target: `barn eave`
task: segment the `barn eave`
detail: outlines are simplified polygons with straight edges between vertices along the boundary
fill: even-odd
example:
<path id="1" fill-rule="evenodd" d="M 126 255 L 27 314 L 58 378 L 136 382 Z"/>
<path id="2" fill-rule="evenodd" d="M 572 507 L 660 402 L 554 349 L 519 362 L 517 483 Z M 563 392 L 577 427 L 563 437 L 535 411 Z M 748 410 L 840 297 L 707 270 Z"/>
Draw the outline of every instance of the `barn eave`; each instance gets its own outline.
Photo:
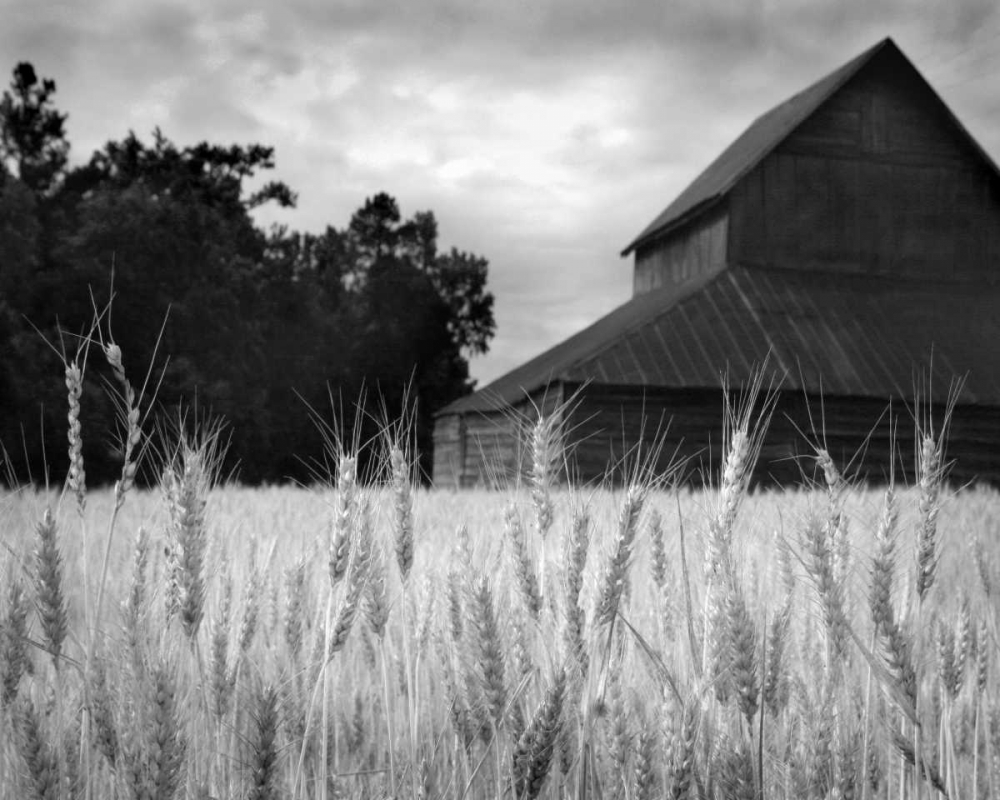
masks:
<path id="1" fill-rule="evenodd" d="M 554 383 L 651 386 L 670 388 L 719 388 L 726 374 L 733 386 L 745 383 L 765 361 L 782 378 L 784 388 L 809 394 L 911 399 L 928 393 L 936 403 L 948 399 L 951 381 L 973 370 L 956 397 L 961 404 L 1000 405 L 1000 353 L 991 344 L 1000 340 L 1000 290 L 977 287 L 952 288 L 948 293 L 934 283 L 908 283 L 862 275 L 809 275 L 786 270 L 731 266 L 702 285 L 682 288 L 667 287 L 637 296 L 582 331 L 478 391 L 441 409 L 437 414 L 492 413 L 507 408 Z M 926 310 L 935 310 L 936 326 L 927 325 Z"/>

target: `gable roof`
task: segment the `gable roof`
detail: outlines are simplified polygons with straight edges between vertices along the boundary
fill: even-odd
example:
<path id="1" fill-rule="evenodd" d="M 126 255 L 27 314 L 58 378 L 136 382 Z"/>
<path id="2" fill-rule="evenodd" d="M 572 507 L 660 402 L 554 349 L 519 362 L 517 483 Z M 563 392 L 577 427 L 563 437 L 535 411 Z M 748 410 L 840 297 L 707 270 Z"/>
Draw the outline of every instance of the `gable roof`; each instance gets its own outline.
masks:
<path id="1" fill-rule="evenodd" d="M 848 396 L 913 399 L 915 382 L 925 373 L 934 402 L 946 402 L 952 379 L 968 376 L 958 402 L 1000 406 L 1000 313 L 1000 290 L 949 286 L 947 293 L 935 284 L 903 282 L 860 275 L 814 275 L 789 270 L 730 267 L 701 287 L 679 293 L 666 287 L 635 297 L 592 325 L 478 391 L 445 407 L 438 414 L 493 411 L 523 400 L 530 393 L 556 381 L 679 388 L 719 388 L 723 368 L 734 385 L 745 383 L 765 358 L 784 376 L 783 389 Z M 934 309 L 934 324 L 929 324 L 927 309 Z"/>
<path id="2" fill-rule="evenodd" d="M 524 400 L 527 395 L 558 381 L 680 388 L 719 388 L 722 368 L 736 384 L 746 381 L 766 356 L 785 376 L 784 389 L 861 397 L 912 399 L 915 379 L 932 368 L 930 384 L 934 401 L 945 402 L 952 379 L 969 375 L 958 402 L 1000 406 L 1000 321 L 1000 290 L 951 286 L 944 291 L 933 283 L 910 284 L 863 275 L 825 275 L 756 267 L 752 270 L 730 266 L 713 278 L 682 288 L 666 287 L 639 295 L 571 337 L 477 391 L 446 406 L 438 414 L 492 411 Z M 888 37 L 759 118 L 629 245 L 623 256 L 643 242 L 694 219 L 722 200 L 735 184 L 880 52 L 901 58 L 992 173 L 1000 179 L 1000 170 L 892 41 Z"/>
<path id="3" fill-rule="evenodd" d="M 620 254 L 626 256 L 639 246 L 656 236 L 660 236 L 699 216 L 717 203 L 751 170 L 755 167 L 838 90 L 881 53 L 889 53 L 902 59 L 960 133 L 994 173 L 1000 178 L 1000 169 L 966 129 L 891 38 L 887 37 L 845 64 L 759 117 L 667 206 Z"/>

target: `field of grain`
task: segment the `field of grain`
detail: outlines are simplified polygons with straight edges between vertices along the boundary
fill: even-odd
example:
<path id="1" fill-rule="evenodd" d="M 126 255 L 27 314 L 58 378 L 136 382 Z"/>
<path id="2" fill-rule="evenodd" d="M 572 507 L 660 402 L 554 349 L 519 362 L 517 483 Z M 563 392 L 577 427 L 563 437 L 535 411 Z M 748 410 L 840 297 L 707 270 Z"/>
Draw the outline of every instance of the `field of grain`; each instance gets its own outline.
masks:
<path id="1" fill-rule="evenodd" d="M 404 451 L 390 448 L 382 486 L 357 484 L 351 452 L 341 453 L 335 485 L 319 489 L 213 487 L 204 448 L 181 446 L 158 492 L 8 493 L 3 502 L 0 781 L 4 797 L 73 798 L 573 797 L 668 798 L 991 797 L 1000 789 L 1000 708 L 996 692 L 999 494 L 988 489 L 945 490 L 931 470 L 921 486 L 872 489 L 848 486 L 827 461 L 829 483 L 803 491 L 746 492 L 738 427 L 715 491 L 676 490 L 637 470 L 634 483 L 617 491 L 555 489 L 538 472 L 506 492 L 415 490 Z"/>
<path id="2" fill-rule="evenodd" d="M 63 492 L 10 491 L 0 499 L 0 797 L 57 798 L 460 798 L 987 798 L 1000 793 L 1000 700 L 997 689 L 1000 494 L 991 489 L 948 486 L 945 425 L 920 427 L 915 486 L 859 487 L 820 446 L 804 471 L 817 477 L 803 490 L 750 492 L 747 484 L 766 425 L 768 400 L 732 411 L 723 437 L 728 446 L 711 490 L 679 489 L 674 475 L 652 474 L 637 453 L 620 490 L 558 487 L 559 413 L 526 429 L 529 473 L 503 490 L 454 492 L 417 490 L 406 430 L 386 425 L 379 480 L 359 482 L 357 450 L 331 436 L 332 477 L 319 489 L 248 489 L 218 484 L 216 440 L 210 428 L 180 436 L 156 465 L 159 489 L 140 491 L 133 485 L 146 423 L 113 344 L 104 351 L 121 389 L 123 474 L 113 489 L 87 492 L 79 422 L 80 370 L 68 364 L 69 475 Z"/>

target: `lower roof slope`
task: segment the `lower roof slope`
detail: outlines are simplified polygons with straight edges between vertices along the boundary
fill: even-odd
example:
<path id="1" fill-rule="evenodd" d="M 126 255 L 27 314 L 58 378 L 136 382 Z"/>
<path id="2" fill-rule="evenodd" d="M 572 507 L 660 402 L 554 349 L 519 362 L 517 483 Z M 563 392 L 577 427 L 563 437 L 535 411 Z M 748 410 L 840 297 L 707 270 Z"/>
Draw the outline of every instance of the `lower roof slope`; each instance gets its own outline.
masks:
<path id="1" fill-rule="evenodd" d="M 724 372 L 732 385 L 742 385 L 768 356 L 775 370 L 784 374 L 783 388 L 827 395 L 912 399 L 916 382 L 926 374 L 934 402 L 945 402 L 953 379 L 966 377 L 958 402 L 1000 406 L 1000 292 L 894 281 L 857 275 L 823 275 L 772 269 L 730 267 L 702 286 L 679 293 L 670 287 L 639 295 L 585 329 L 476 392 L 447 405 L 439 414 L 489 411 L 516 403 L 554 381 L 682 388 L 719 388 Z"/>

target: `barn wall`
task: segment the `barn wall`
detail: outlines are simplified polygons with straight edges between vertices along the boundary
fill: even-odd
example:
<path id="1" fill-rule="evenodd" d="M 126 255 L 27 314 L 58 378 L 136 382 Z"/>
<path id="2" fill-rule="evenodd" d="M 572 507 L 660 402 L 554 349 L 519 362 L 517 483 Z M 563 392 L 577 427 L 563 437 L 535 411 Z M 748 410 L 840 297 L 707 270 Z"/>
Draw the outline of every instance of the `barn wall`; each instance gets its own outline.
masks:
<path id="1" fill-rule="evenodd" d="M 493 485 L 498 477 L 513 474 L 520 459 L 520 448 L 517 422 L 511 410 L 482 413 L 477 412 L 441 416 L 436 420 L 434 434 L 434 461 L 432 479 L 437 488 L 458 488 Z"/>
<path id="2" fill-rule="evenodd" d="M 545 415 L 552 414 L 561 404 L 564 398 L 562 384 L 556 384 L 546 389 L 533 393 L 531 397 L 511 408 L 485 413 L 477 412 L 443 415 L 437 418 L 434 431 L 434 447 L 433 482 L 435 486 L 444 488 L 490 486 L 516 480 L 519 474 L 523 476 L 530 465 L 530 455 L 527 443 L 528 431 L 540 412 Z"/>
<path id="3" fill-rule="evenodd" d="M 730 260 L 800 269 L 860 272 L 905 278 L 966 282 L 997 282 L 1000 253 L 1000 185 L 927 91 L 912 75 L 904 73 L 899 57 L 884 53 L 838 92 L 736 186 L 731 195 Z"/>
<path id="4" fill-rule="evenodd" d="M 568 420 L 571 476 L 574 483 L 623 482 L 633 473 L 637 460 L 647 459 L 658 450 L 655 468 L 658 474 L 666 473 L 672 461 L 684 460 L 686 481 L 698 485 L 707 477 L 716 482 L 722 456 L 723 396 L 721 389 L 676 390 L 591 384 L 580 391 Z M 886 401 L 868 398 L 803 396 L 799 391 L 780 394 L 755 475 L 757 483 L 798 485 L 804 473 L 818 479 L 811 443 L 821 438 L 837 465 L 856 464 L 856 478 L 882 483 L 894 458 L 897 478 L 913 483 L 914 425 L 901 403 L 894 405 L 897 423 L 894 440 Z M 439 418 L 435 430 L 434 484 L 439 487 L 493 486 L 526 474 L 531 456 L 524 444 L 523 426 L 535 418 L 532 405 L 523 402 L 511 413 L 471 414 L 461 423 L 457 415 Z M 968 405 L 955 408 L 947 448 L 948 460 L 954 460 L 950 478 L 958 484 L 981 480 L 1000 486 L 1000 408 Z M 561 384 L 544 399 L 545 414 L 579 387 Z M 465 435 L 465 459 L 458 463 L 460 429 Z M 944 407 L 931 409 L 936 422 L 944 418 Z"/>
<path id="5" fill-rule="evenodd" d="M 822 430 L 828 450 L 839 464 L 847 464 L 854 458 L 861 466 L 860 476 L 873 482 L 881 482 L 888 473 L 895 454 L 895 473 L 910 483 L 914 483 L 915 430 L 912 418 L 901 402 L 892 407 L 897 424 L 894 437 L 887 411 L 888 402 L 867 398 L 805 398 L 797 393 L 784 396 L 772 426 L 773 433 L 769 440 L 771 447 L 785 441 L 796 442 L 797 453 L 809 453 L 808 448 L 792 421 L 803 431 L 811 431 L 810 415 L 817 428 L 823 419 Z M 947 458 L 954 461 L 950 479 L 957 484 L 980 480 L 1000 485 L 1000 462 L 996 457 L 1000 444 L 1000 408 L 967 405 L 955 407 L 946 448 Z M 945 407 L 938 405 L 931 409 L 932 418 L 938 426 L 945 417 Z M 785 480 L 786 470 L 778 469 L 775 473 Z"/>
<path id="6" fill-rule="evenodd" d="M 633 297 L 665 285 L 682 286 L 717 273 L 725 266 L 728 231 L 728 214 L 724 205 L 718 212 L 710 213 L 693 225 L 668 237 L 640 247 L 636 250 L 633 286 Z"/>
<path id="7" fill-rule="evenodd" d="M 436 486 L 456 488 L 461 485 L 460 477 L 465 456 L 464 451 L 465 440 L 464 433 L 464 421 L 461 414 L 449 414 L 436 417 L 433 435 L 433 481 Z"/>
<path id="8" fill-rule="evenodd" d="M 714 390 L 661 390 L 630 386 L 590 385 L 584 389 L 572 420 L 574 441 L 572 459 L 578 481 L 597 482 L 608 476 L 617 484 L 624 482 L 637 463 L 648 463 L 660 439 L 658 456 L 654 461 L 656 473 L 664 474 L 676 454 L 687 456 L 694 448 L 712 440 L 720 426 L 721 392 Z"/>
<path id="9" fill-rule="evenodd" d="M 722 456 L 723 400 L 722 390 L 664 390 L 590 385 L 583 394 L 573 420 L 576 444 L 573 461 L 579 481 L 598 481 L 608 474 L 608 464 L 634 463 L 636 451 L 645 456 L 659 447 L 658 472 L 665 473 L 672 459 L 686 461 L 684 472 L 689 483 L 701 484 L 707 475 L 716 482 Z M 876 483 L 884 481 L 894 456 L 897 477 L 913 481 L 914 428 L 908 414 L 897 405 L 895 414 L 899 423 L 893 441 L 886 401 L 868 398 L 804 397 L 800 392 L 781 393 L 761 453 L 754 481 L 765 483 L 799 484 L 804 472 L 813 478 L 815 467 L 812 432 L 815 426 L 837 465 L 857 464 L 856 477 Z M 980 406 L 961 406 L 955 409 L 947 450 L 948 459 L 956 459 L 950 476 L 957 484 L 979 479 L 1000 485 L 1000 409 Z M 615 470 L 611 476 L 620 484 L 628 470 Z M 938 407 L 932 410 L 935 421 L 943 419 L 945 409 Z M 656 442 L 659 427 L 662 441 Z"/>

